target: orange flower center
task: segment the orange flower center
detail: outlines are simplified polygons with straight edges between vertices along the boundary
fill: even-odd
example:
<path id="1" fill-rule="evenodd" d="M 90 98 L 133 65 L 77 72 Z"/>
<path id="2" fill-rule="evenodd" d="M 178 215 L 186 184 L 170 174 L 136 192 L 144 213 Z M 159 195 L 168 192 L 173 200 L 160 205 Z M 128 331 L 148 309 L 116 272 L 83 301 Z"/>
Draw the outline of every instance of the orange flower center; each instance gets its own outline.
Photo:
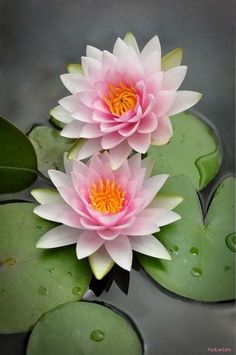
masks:
<path id="1" fill-rule="evenodd" d="M 137 101 L 135 89 L 132 86 L 131 88 L 126 86 L 126 85 L 121 82 L 119 86 L 120 87 L 114 87 L 111 83 L 109 86 L 109 92 L 108 97 L 104 97 L 104 101 L 108 106 L 110 110 L 114 115 L 119 116 L 123 115 L 126 112 L 134 108 L 136 104 Z"/>
<path id="2" fill-rule="evenodd" d="M 97 184 L 93 183 L 89 191 L 90 195 L 89 196 L 92 207 L 102 213 L 107 213 L 114 214 L 119 212 L 122 208 L 124 203 L 125 195 L 125 191 L 122 191 L 121 186 L 116 184 L 114 180 L 112 182 L 107 178 L 105 182 L 101 178 Z"/>

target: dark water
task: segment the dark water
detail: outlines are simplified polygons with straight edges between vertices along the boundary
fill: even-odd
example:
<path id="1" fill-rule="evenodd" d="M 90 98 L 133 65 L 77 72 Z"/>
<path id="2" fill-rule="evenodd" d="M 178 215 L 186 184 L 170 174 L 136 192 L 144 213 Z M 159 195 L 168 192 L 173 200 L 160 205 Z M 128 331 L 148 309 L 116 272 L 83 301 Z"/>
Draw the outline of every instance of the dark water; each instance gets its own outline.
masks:
<path id="1" fill-rule="evenodd" d="M 122 0 L 115 2 L 99 0 L 54 0 L 48 1 L 28 0 L 1 0 L 0 5 L 0 113 L 26 132 L 34 122 L 47 120 L 49 109 L 56 105 L 56 101 L 67 94 L 59 80 L 59 74 L 66 72 L 66 63 L 79 61 L 80 56 L 84 54 L 86 44 L 91 44 L 103 49 L 111 49 L 117 35 L 123 36 L 128 30 L 134 32 L 141 46 L 157 32 L 162 42 L 163 53 L 177 46 L 184 47 L 184 64 L 188 64 L 190 70 L 182 88 L 203 92 L 203 98 L 197 107 L 207 118 L 219 135 L 223 145 L 224 158 L 222 167 L 217 177 L 201 194 L 203 202 L 206 206 L 215 187 L 224 175 L 234 172 L 234 12 L 234 2 L 229 0 Z M 141 334 L 146 355 L 194 355 L 209 354 L 208 348 L 225 348 L 235 352 L 235 319 L 233 302 L 210 304 L 185 300 L 168 292 L 156 284 L 143 272 L 132 270 L 130 277 L 128 295 L 122 291 L 128 284 L 120 282 L 127 279 L 127 274 L 112 284 L 108 292 L 104 291 L 98 298 L 90 290 L 85 299 L 99 301 L 115 307 L 132 319 Z M 28 334 L 17 334 L 0 336 L 0 355 L 24 355 Z M 25 197 L 25 193 L 1 197 L 5 199 Z M 43 180 L 38 182 L 42 186 Z"/>

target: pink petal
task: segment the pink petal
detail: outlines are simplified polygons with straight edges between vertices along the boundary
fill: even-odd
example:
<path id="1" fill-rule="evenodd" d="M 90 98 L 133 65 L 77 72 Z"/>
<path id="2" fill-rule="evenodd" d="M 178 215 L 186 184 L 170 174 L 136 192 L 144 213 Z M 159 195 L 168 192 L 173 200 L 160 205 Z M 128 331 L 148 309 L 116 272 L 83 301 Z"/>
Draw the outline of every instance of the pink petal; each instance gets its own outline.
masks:
<path id="1" fill-rule="evenodd" d="M 87 140 L 82 146 L 79 152 L 77 159 L 80 160 L 85 159 L 102 150 L 101 142 L 101 138 L 94 138 L 96 139 Z"/>
<path id="2" fill-rule="evenodd" d="M 143 211 L 141 211 L 139 216 L 136 217 L 134 223 L 129 227 L 123 230 L 122 232 L 128 235 L 133 236 L 141 236 L 155 233 L 159 231 L 160 230 L 155 217 L 151 216 L 147 216 L 143 215 Z"/>
<path id="3" fill-rule="evenodd" d="M 168 114 L 170 116 L 184 111 L 195 105 L 201 98 L 202 96 L 200 93 L 191 91 L 179 91 L 178 90 L 177 95 L 172 107 L 169 109 Z"/>
<path id="4" fill-rule="evenodd" d="M 152 235 L 148 235 L 144 236 L 134 236 L 129 239 L 131 244 L 132 249 L 143 254 L 148 255 L 152 257 L 163 259 L 170 260 L 171 258 L 168 252 L 165 247 L 161 244 L 159 240 Z"/>
<path id="5" fill-rule="evenodd" d="M 72 160 L 73 164 L 73 169 L 71 169 L 75 172 L 78 172 L 79 173 L 85 177 L 87 176 L 88 170 L 88 166 L 80 161 L 78 160 Z"/>
<path id="6" fill-rule="evenodd" d="M 100 129 L 99 124 L 95 123 L 86 123 L 82 128 L 80 133 L 80 137 L 85 138 L 97 138 L 103 135 L 103 134 Z"/>
<path id="7" fill-rule="evenodd" d="M 81 58 L 81 62 L 85 76 L 90 78 L 96 76 L 96 80 L 98 80 L 99 76 L 99 74 L 101 71 L 101 62 L 98 60 L 93 58 L 87 57 L 82 56 Z M 93 74 L 95 75 L 91 75 L 91 73 Z"/>
<path id="8" fill-rule="evenodd" d="M 128 238 L 124 235 L 121 236 L 111 241 L 106 241 L 105 243 L 105 247 L 107 251 L 111 257 L 115 262 L 117 264 L 124 269 L 129 271 L 131 270 L 132 262 L 132 251 L 130 243 Z"/>
<path id="9" fill-rule="evenodd" d="M 77 74 L 64 74 L 60 76 L 60 77 L 65 87 L 73 94 L 79 93 L 79 92 L 87 89 L 91 89 L 91 85 L 87 78 L 86 79 L 83 75 Z"/>
<path id="10" fill-rule="evenodd" d="M 176 98 L 176 92 L 174 91 L 161 91 L 158 96 L 154 107 L 152 111 L 156 114 L 156 116 L 160 117 L 168 112 L 172 106 Z"/>
<path id="11" fill-rule="evenodd" d="M 101 61 L 102 57 L 102 51 L 98 49 L 95 47 L 88 45 L 86 47 L 86 56 L 89 57 L 90 57 L 99 61 Z"/>
<path id="12" fill-rule="evenodd" d="M 100 128 L 102 129 L 100 130 L 104 132 L 105 133 L 111 133 L 117 131 L 122 128 L 126 126 L 128 124 L 125 122 L 119 123 L 117 120 L 117 122 L 113 120 L 113 122 L 109 123 L 101 123 Z"/>
<path id="13" fill-rule="evenodd" d="M 128 142 L 131 147 L 136 151 L 140 153 L 146 153 L 150 145 L 151 141 L 151 135 L 150 133 L 144 134 L 137 132 L 136 133 L 129 137 L 128 138 Z"/>
<path id="14" fill-rule="evenodd" d="M 155 160 L 152 156 L 149 156 L 145 158 L 142 161 L 142 168 L 145 168 L 146 169 L 145 176 L 146 180 L 150 176 L 154 166 Z"/>
<path id="15" fill-rule="evenodd" d="M 71 180 L 70 176 L 62 172 L 56 170 L 50 169 L 48 172 L 48 174 L 53 183 L 57 188 L 60 187 L 70 187 L 71 185 Z"/>
<path id="16" fill-rule="evenodd" d="M 164 174 L 160 174 L 162 175 L 157 175 L 150 178 L 146 180 L 145 181 L 143 185 L 142 190 L 140 193 L 140 197 L 141 197 L 145 198 L 146 204 L 145 202 L 145 207 L 149 205 L 154 198 L 158 192 L 162 187 L 166 181 L 169 176 L 170 175 Z"/>
<path id="17" fill-rule="evenodd" d="M 187 66 L 179 66 L 168 70 L 169 71 L 164 72 L 163 85 L 163 90 L 178 90 L 184 79 L 187 71 Z"/>
<path id="18" fill-rule="evenodd" d="M 163 145 L 169 142 L 173 134 L 173 130 L 171 122 L 169 118 L 169 117 L 162 116 L 158 121 L 158 125 L 157 129 L 152 133 L 151 141 L 152 140 L 151 144 L 156 145 Z"/>
<path id="19" fill-rule="evenodd" d="M 80 218 L 81 216 L 71 208 L 69 211 L 69 209 L 61 215 L 59 219 L 60 219 L 60 223 L 61 223 L 68 226 L 81 229 L 84 229 L 80 221 Z"/>
<path id="20" fill-rule="evenodd" d="M 146 59 L 149 55 L 156 51 L 157 53 L 158 51 L 160 58 L 161 56 L 161 47 L 159 39 L 157 35 L 156 35 L 147 43 L 141 52 L 141 57 L 142 59 Z"/>
<path id="21" fill-rule="evenodd" d="M 106 230 L 102 230 L 98 231 L 98 235 L 102 238 L 106 240 L 112 240 L 116 238 L 120 233 L 120 231 L 118 230 L 104 229 Z"/>
<path id="22" fill-rule="evenodd" d="M 110 152 L 110 160 L 113 171 L 114 170 L 118 169 L 120 166 L 130 154 L 132 149 L 126 141 L 124 141 L 117 146 L 111 149 Z"/>
<path id="23" fill-rule="evenodd" d="M 104 243 L 104 240 L 98 236 L 96 232 L 92 231 L 84 231 L 80 236 L 77 243 L 76 250 L 77 257 L 78 259 L 82 259 L 92 254 L 98 250 Z"/>
<path id="24" fill-rule="evenodd" d="M 90 108 L 93 108 L 93 104 L 94 102 L 98 97 L 98 96 L 95 90 L 86 90 L 77 94 L 78 99 L 85 105 Z"/>
<path id="25" fill-rule="evenodd" d="M 49 203 L 51 204 L 47 204 L 38 206 L 34 209 L 34 213 L 40 217 L 48 220 L 60 223 L 62 223 L 61 221 L 62 216 L 67 212 L 73 211 L 72 208 L 65 203 Z"/>
<path id="26" fill-rule="evenodd" d="M 113 132 L 108 134 L 104 136 L 103 137 L 101 143 L 103 149 L 110 149 L 116 146 L 122 142 L 125 138 L 123 136 L 116 132 Z"/>
<path id="27" fill-rule="evenodd" d="M 76 110 L 78 106 L 78 102 L 79 102 L 77 95 L 72 95 L 65 97 L 57 102 L 66 110 L 70 112 L 72 112 Z"/>
<path id="28" fill-rule="evenodd" d="M 98 111 L 102 112 L 106 114 L 111 114 L 111 113 L 106 104 L 102 100 L 97 98 L 93 103 L 93 109 L 97 110 Z"/>
<path id="29" fill-rule="evenodd" d="M 163 77 L 164 73 L 162 72 L 158 72 L 146 79 L 146 87 L 147 91 L 151 93 L 155 96 L 157 96 L 162 89 L 162 85 Z"/>
<path id="30" fill-rule="evenodd" d="M 119 130 L 119 134 L 120 134 L 125 137 L 128 137 L 132 135 L 136 132 L 139 125 L 139 122 L 135 123 L 132 123 L 126 124 L 126 126 L 120 129 Z"/>
<path id="31" fill-rule="evenodd" d="M 105 72 L 110 69 L 114 68 L 117 62 L 117 58 L 114 55 L 107 51 L 104 51 L 102 55 L 102 68 L 104 72 Z"/>
<path id="32" fill-rule="evenodd" d="M 96 231 L 105 229 L 105 227 L 100 225 L 90 217 L 81 217 L 81 223 L 84 228 L 89 230 Z"/>
<path id="33" fill-rule="evenodd" d="M 81 102 L 78 102 L 77 107 L 75 111 L 71 113 L 71 116 L 77 120 L 87 123 L 89 123 L 93 122 L 92 115 L 93 111 L 88 107 Z"/>
<path id="34" fill-rule="evenodd" d="M 105 123 L 110 122 L 114 122 L 112 121 L 113 119 L 113 115 L 112 117 L 111 113 L 107 114 L 103 112 L 95 110 L 93 110 L 92 117 L 93 121 L 101 123 L 103 122 Z"/>
<path id="35" fill-rule="evenodd" d="M 60 133 L 61 136 L 69 138 L 80 138 L 81 136 L 81 131 L 84 126 L 84 123 L 77 120 L 73 120 L 73 121 L 64 127 Z"/>
<path id="36" fill-rule="evenodd" d="M 160 52 L 158 51 L 156 51 L 152 53 L 144 60 L 145 73 L 147 76 L 151 76 L 154 74 L 159 72 L 161 68 L 161 59 Z"/>
<path id="37" fill-rule="evenodd" d="M 141 154 L 140 154 L 137 153 L 133 155 L 128 159 L 128 163 L 133 176 L 135 176 L 136 172 L 141 169 Z"/>
<path id="38" fill-rule="evenodd" d="M 161 208 L 146 208 L 148 209 L 144 209 L 140 214 L 141 218 L 155 219 L 156 222 L 159 227 L 169 224 L 170 224 L 180 219 L 182 217 L 175 212 L 171 211 L 167 209 Z"/>
<path id="39" fill-rule="evenodd" d="M 156 116 L 153 112 L 149 112 L 146 116 L 142 118 L 138 127 L 138 132 L 141 133 L 148 133 L 152 132 L 156 129 L 158 124 L 158 120 Z"/>
<path id="40" fill-rule="evenodd" d="M 81 233 L 81 231 L 77 229 L 62 225 L 57 227 L 50 230 L 42 236 L 39 240 L 36 245 L 37 248 L 46 248 L 44 249 L 59 247 L 76 243 Z"/>
<path id="41" fill-rule="evenodd" d="M 124 41 L 120 38 L 118 38 L 115 43 L 113 50 L 113 52 L 114 56 L 118 57 L 118 58 L 124 55 L 126 52 L 128 48 L 128 47 Z"/>

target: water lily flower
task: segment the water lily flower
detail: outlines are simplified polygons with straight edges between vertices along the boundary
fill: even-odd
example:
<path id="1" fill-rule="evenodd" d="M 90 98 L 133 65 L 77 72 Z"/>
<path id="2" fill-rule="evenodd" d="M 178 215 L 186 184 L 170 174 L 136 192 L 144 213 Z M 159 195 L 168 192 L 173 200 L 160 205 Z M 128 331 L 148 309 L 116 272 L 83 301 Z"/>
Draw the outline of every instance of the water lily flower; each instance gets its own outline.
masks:
<path id="1" fill-rule="evenodd" d="M 47 232 L 37 243 L 37 248 L 54 248 L 76 243 L 76 252 L 78 260 L 88 257 L 93 273 L 100 280 L 112 267 L 116 262 L 120 267 L 130 271 L 132 262 L 132 250 L 154 257 L 164 259 L 170 259 L 169 253 L 153 234 L 159 231 L 160 227 L 178 220 L 181 216 L 170 210 L 183 200 L 179 197 L 155 197 L 169 176 L 164 174 L 150 177 L 152 166 L 152 158 L 141 159 L 141 154 L 135 154 L 127 160 L 116 170 L 112 170 L 108 151 L 95 155 L 85 164 L 78 160 L 66 160 L 66 173 L 55 170 L 49 170 L 49 175 L 57 190 L 39 189 L 32 190 L 32 194 L 41 205 L 35 208 L 34 212 L 40 217 L 62 224 Z"/>
<path id="2" fill-rule="evenodd" d="M 59 105 L 52 112 L 53 117 L 67 124 L 60 135 L 72 138 L 82 138 L 86 139 L 78 154 L 77 159 L 85 159 L 99 151 L 109 149 L 113 169 L 117 169 L 130 154 L 132 150 L 142 153 L 147 152 L 150 144 L 161 145 L 168 143 L 173 133 L 171 122 L 169 117 L 185 110 L 196 104 L 202 95 L 192 91 L 177 91 L 186 75 L 187 67 L 179 65 L 166 71 L 161 70 L 161 48 L 158 36 L 153 37 L 145 46 L 141 52 L 133 35 L 129 33 L 124 40 L 118 38 L 111 53 L 106 50 L 102 51 L 92 46 L 87 46 L 86 55 L 81 58 L 82 72 L 65 74 L 61 76 L 62 82 L 72 94 L 59 101 Z"/>

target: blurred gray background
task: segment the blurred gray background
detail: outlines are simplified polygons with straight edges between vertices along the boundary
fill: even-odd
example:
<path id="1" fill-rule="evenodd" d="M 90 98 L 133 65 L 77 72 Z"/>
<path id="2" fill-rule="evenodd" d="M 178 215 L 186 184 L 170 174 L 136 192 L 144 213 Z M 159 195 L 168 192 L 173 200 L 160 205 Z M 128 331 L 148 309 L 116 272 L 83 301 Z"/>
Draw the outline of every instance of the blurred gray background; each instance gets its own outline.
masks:
<path id="1" fill-rule="evenodd" d="M 223 141 L 225 147 L 223 173 L 233 172 L 234 160 L 234 28 L 235 2 L 230 0 L 121 0 L 114 1 L 102 0 L 0 0 L 0 114 L 13 122 L 24 131 L 28 130 L 33 123 L 46 120 L 48 116 L 48 111 L 57 104 L 57 100 L 68 94 L 59 80 L 59 74 L 66 72 L 67 62 L 80 62 L 80 56 L 84 55 L 86 43 L 102 49 L 112 50 L 115 39 L 129 31 L 134 33 L 141 47 L 154 35 L 159 34 L 164 54 L 175 47 L 184 47 L 184 64 L 188 65 L 189 69 L 183 88 L 203 92 L 203 98 L 197 106 L 198 110 L 208 118 L 217 130 Z M 185 301 L 166 293 L 137 272 L 132 272 L 129 296 L 125 296 L 117 287 L 113 286 L 110 292 L 99 298 L 116 306 L 128 314 L 137 324 L 143 336 L 148 355 L 171 355 L 208 354 L 208 346 L 231 347 L 233 354 L 234 342 L 233 328 L 234 324 L 233 311 L 234 307 L 233 303 L 210 305 Z M 2 336 L 0 349 L 5 349 L 3 355 L 15 355 L 24 354 L 24 336 Z"/>

